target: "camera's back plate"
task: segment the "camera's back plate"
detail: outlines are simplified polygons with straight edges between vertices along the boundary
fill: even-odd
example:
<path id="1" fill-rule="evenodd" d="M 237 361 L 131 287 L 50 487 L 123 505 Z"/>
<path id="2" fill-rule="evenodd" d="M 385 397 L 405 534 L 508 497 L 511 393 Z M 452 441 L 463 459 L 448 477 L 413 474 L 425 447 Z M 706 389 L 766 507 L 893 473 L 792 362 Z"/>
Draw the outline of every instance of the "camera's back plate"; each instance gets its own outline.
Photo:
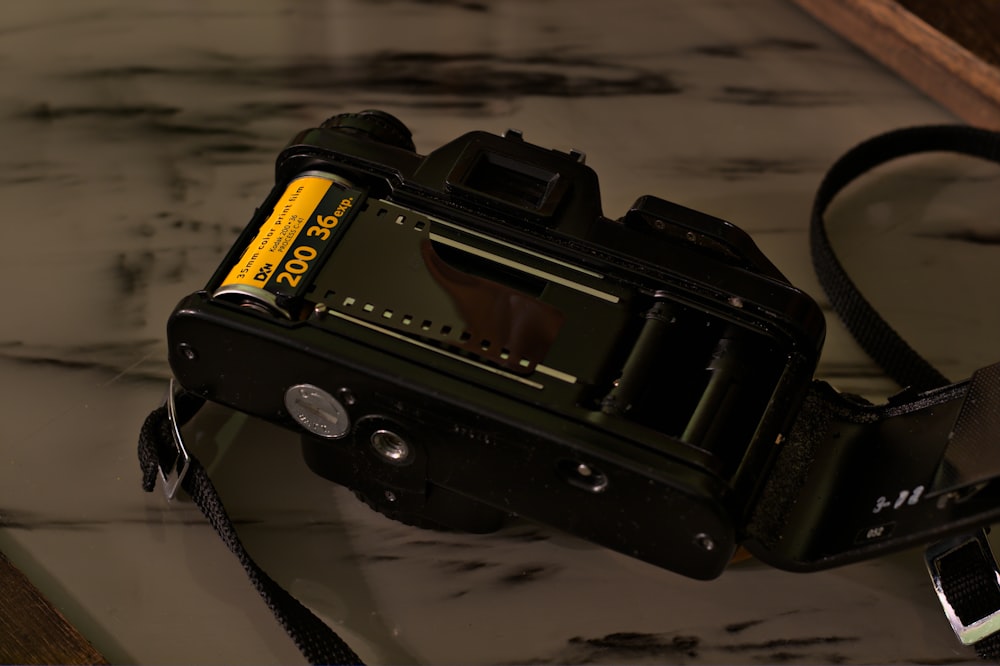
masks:
<path id="1" fill-rule="evenodd" d="M 183 387 L 208 399 L 302 431 L 306 460 L 317 473 L 349 486 L 380 511 L 408 522 L 473 530 L 492 530 L 506 513 L 523 515 L 689 576 L 708 579 L 721 573 L 741 537 L 737 529 L 814 367 L 823 336 L 822 315 L 811 300 L 788 284 L 742 232 L 726 222 L 647 196 L 619 221 L 602 217 L 595 175 L 573 155 L 540 149 L 513 137 L 470 133 L 426 157 L 363 137 L 322 129 L 302 133 L 279 158 L 277 184 L 204 290 L 183 299 L 168 323 L 171 367 Z"/>

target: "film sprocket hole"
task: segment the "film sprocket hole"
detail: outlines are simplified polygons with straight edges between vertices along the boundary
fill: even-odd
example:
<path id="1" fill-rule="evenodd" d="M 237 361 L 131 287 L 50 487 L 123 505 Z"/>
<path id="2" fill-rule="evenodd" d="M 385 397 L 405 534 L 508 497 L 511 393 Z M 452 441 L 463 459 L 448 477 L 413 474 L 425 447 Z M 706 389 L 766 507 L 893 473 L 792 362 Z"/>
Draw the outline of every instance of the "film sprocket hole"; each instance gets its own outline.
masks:
<path id="1" fill-rule="evenodd" d="M 998 378 L 989 367 L 967 382 L 878 406 L 855 401 L 812 379 L 824 336 L 824 316 L 813 300 L 790 284 L 745 233 L 730 223 L 652 196 L 643 196 L 618 220 L 602 215 L 597 177 L 578 152 L 564 153 L 531 145 L 517 132 L 467 134 L 421 157 L 404 125 L 385 112 L 342 114 L 296 136 L 277 159 L 276 184 L 204 289 L 183 299 L 168 322 L 170 364 L 180 385 L 194 394 L 302 432 L 304 458 L 314 472 L 354 490 L 368 505 L 393 518 L 416 525 L 482 532 L 495 530 L 511 513 L 534 520 L 701 580 L 719 576 L 740 544 L 771 565 L 798 570 L 817 569 L 876 555 L 996 520 L 998 463 L 963 466 L 963 452 L 982 443 L 979 433 L 988 413 L 965 398 Z"/>

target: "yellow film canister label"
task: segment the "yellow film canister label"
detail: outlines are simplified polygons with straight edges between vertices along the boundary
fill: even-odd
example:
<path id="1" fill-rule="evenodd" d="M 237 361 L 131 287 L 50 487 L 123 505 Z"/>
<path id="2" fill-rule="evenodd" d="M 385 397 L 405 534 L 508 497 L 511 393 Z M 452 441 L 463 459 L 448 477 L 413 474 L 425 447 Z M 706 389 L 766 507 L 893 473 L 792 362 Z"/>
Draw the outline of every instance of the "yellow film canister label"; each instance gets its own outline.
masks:
<path id="1" fill-rule="evenodd" d="M 243 287 L 255 287 L 281 296 L 292 297 L 303 294 L 311 283 L 311 278 L 343 233 L 364 197 L 363 192 L 321 174 L 301 176 L 291 181 L 256 235 L 220 285 L 219 291 Z"/>

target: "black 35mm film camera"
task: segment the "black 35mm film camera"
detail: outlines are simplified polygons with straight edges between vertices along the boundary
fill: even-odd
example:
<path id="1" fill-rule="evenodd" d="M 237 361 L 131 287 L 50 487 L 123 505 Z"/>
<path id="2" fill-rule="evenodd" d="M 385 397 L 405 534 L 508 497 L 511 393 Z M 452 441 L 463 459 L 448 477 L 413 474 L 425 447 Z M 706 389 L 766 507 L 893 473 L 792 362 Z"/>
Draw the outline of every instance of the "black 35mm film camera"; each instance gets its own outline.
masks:
<path id="1" fill-rule="evenodd" d="M 824 337 L 824 316 L 813 300 L 790 284 L 743 231 L 729 223 L 652 196 L 641 197 L 619 220 L 603 217 L 596 175 L 578 152 L 563 153 L 529 144 L 516 132 L 467 134 L 422 157 L 404 125 L 386 113 L 342 114 L 296 136 L 277 160 L 276 184 L 205 288 L 181 301 L 168 324 L 170 364 L 181 387 L 200 396 L 301 432 L 305 459 L 314 472 L 352 489 L 376 510 L 407 523 L 479 532 L 495 530 L 509 514 L 523 516 L 694 578 L 718 577 L 740 544 L 770 565 L 797 570 L 819 569 L 934 540 L 996 520 L 1000 507 L 997 460 L 973 456 L 986 434 L 1000 432 L 1000 418 L 975 397 L 1000 380 L 996 368 L 985 368 L 967 382 L 874 406 L 846 397 L 812 378 Z"/>

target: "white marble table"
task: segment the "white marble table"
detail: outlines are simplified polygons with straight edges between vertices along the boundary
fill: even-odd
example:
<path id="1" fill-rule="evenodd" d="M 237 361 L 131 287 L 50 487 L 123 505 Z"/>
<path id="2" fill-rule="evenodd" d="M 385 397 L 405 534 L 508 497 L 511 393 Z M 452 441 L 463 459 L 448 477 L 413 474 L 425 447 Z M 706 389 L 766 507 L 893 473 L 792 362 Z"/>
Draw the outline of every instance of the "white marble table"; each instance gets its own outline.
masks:
<path id="1" fill-rule="evenodd" d="M 271 184 L 273 157 L 294 133 L 340 111 L 382 107 L 406 121 L 425 152 L 467 130 L 520 128 L 534 144 L 583 150 L 602 180 L 605 212 L 619 216 L 639 194 L 655 194 L 733 221 L 748 230 L 789 279 L 825 304 L 807 259 L 806 220 L 813 191 L 831 161 L 858 141 L 893 127 L 955 119 L 783 0 L 589 1 L 385 0 L 248 3 L 232 0 L 154 3 L 53 1 L 4 5 L 0 34 L 4 302 L 0 328 L 0 547 L 113 663 L 292 663 L 302 660 L 246 582 L 236 563 L 190 503 L 141 493 L 133 443 L 145 413 L 161 400 L 166 376 L 164 324 L 176 300 L 202 286 Z M 713 583 L 694 582 L 527 522 L 481 538 L 419 531 L 386 520 L 305 469 L 295 435 L 219 409 L 201 416 L 202 438 L 195 442 L 259 562 L 373 663 L 558 663 L 961 662 L 973 658 L 952 636 L 927 581 L 919 551 L 812 575 L 785 574 L 753 563 L 736 566 Z M 996 359 L 1000 314 L 986 285 L 997 279 L 1000 169 L 937 156 L 909 161 L 874 174 L 835 208 L 836 245 L 875 303 L 917 348 L 955 380 Z M 819 374 L 844 389 L 876 397 L 894 390 L 832 319 Z"/>

